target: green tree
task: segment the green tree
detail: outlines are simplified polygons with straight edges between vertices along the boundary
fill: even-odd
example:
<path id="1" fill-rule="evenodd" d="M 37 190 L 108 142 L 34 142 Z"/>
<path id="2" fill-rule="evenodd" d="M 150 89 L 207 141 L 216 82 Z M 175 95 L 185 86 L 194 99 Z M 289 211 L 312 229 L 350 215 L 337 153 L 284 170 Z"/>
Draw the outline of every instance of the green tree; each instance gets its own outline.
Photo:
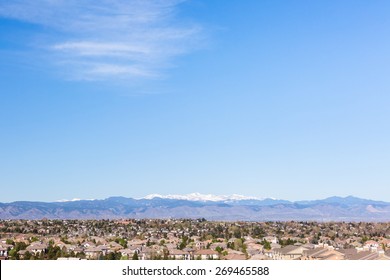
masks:
<path id="1" fill-rule="evenodd" d="M 271 243 L 266 240 L 263 240 L 261 243 L 264 247 L 265 250 L 270 250 L 271 248 Z"/>
<path id="2" fill-rule="evenodd" d="M 262 230 L 259 226 L 255 226 L 253 230 L 253 235 L 256 237 L 262 238 L 263 237 L 265 233 L 263 229 Z"/>
<path id="3" fill-rule="evenodd" d="M 16 242 L 13 249 L 9 252 L 10 259 L 17 260 L 15 259 L 19 259 L 19 254 L 17 253 L 21 250 L 25 250 L 27 248 L 27 244 L 23 242 Z"/>
<path id="4" fill-rule="evenodd" d="M 366 236 L 363 236 L 361 240 L 361 241 L 363 244 L 370 239 Z"/>
<path id="5" fill-rule="evenodd" d="M 238 228 L 236 228 L 233 232 L 233 236 L 236 238 L 241 238 L 241 230 Z"/>
<path id="6" fill-rule="evenodd" d="M 116 242 L 122 246 L 123 248 L 127 248 L 127 241 L 125 239 L 121 238 L 117 238 L 116 240 L 115 238 L 115 242 Z"/>
<path id="7" fill-rule="evenodd" d="M 234 240 L 234 250 L 240 250 L 238 249 L 242 248 L 243 244 L 242 240 L 238 238 Z"/>
<path id="8" fill-rule="evenodd" d="M 11 245 L 15 245 L 14 241 L 11 239 L 7 239 L 6 242 L 6 244 Z"/>
<path id="9" fill-rule="evenodd" d="M 29 251 L 25 251 L 27 252 L 24 254 L 24 259 L 29 260 L 31 259 L 32 255 Z"/>

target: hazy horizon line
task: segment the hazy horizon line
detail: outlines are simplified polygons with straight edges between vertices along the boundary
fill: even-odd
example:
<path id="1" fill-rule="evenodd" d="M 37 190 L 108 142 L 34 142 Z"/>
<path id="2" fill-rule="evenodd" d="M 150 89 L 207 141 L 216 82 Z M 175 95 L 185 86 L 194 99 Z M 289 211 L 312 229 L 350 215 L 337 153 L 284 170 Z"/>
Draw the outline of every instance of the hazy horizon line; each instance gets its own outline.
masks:
<path id="1" fill-rule="evenodd" d="M 380 199 L 370 198 L 357 196 L 352 194 L 348 195 L 336 195 L 326 196 L 321 198 L 291 199 L 284 198 L 278 197 L 279 198 L 269 197 L 249 196 L 237 194 L 224 195 L 204 194 L 199 193 L 195 192 L 196 193 L 182 194 L 171 194 L 163 195 L 154 193 L 141 197 L 134 197 L 122 195 L 114 195 L 108 196 L 104 198 L 75 198 L 69 199 L 47 200 L 30 200 L 26 199 L 9 201 L 0 201 L 3 204 L 19 202 L 32 202 L 55 203 L 67 202 L 86 201 L 97 201 L 104 200 L 117 197 L 134 199 L 135 200 L 149 199 L 149 200 L 157 198 L 177 200 L 198 201 L 200 202 L 205 201 L 217 202 L 230 201 L 237 200 L 235 201 L 244 200 L 279 200 L 291 202 L 301 202 L 308 201 L 325 200 L 331 198 L 340 198 L 344 199 L 351 198 L 355 198 L 365 200 L 369 200 L 381 202 L 390 202 L 386 200 Z M 199 195 L 199 197 L 197 198 L 190 199 L 192 195 Z M 205 199 L 206 197 L 210 197 L 210 199 Z"/>

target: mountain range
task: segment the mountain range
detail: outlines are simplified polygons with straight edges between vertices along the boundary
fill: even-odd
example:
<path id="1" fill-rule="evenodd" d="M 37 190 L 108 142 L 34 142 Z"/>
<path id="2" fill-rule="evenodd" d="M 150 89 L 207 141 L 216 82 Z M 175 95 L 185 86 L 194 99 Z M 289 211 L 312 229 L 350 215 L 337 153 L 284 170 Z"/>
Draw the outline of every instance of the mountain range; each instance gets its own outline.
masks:
<path id="1" fill-rule="evenodd" d="M 75 199 L 68 201 L 46 202 L 19 201 L 7 203 L 0 203 L 0 219 L 89 219 L 152 218 L 157 219 L 180 218 L 204 218 L 208 220 L 229 221 L 286 221 L 291 220 L 314 221 L 390 221 L 390 202 L 377 201 L 359 198 L 351 196 L 345 197 L 330 197 L 322 200 L 300 201 L 292 201 L 269 198 L 246 197 L 241 195 L 234 195 L 222 196 L 193 193 L 188 195 L 170 195 L 166 196 L 155 194 L 138 199 L 122 197 L 110 197 L 106 199 L 82 200 Z"/>

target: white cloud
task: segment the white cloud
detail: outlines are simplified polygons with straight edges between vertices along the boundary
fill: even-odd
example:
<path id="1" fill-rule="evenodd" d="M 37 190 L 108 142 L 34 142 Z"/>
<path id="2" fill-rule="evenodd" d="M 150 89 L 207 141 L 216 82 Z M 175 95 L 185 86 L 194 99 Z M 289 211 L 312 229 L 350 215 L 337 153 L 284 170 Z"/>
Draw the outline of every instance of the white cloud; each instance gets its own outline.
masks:
<path id="1" fill-rule="evenodd" d="M 152 73 L 149 73 L 135 66 L 123 66 L 112 64 L 113 65 L 107 64 L 103 64 L 99 65 L 95 65 L 94 67 L 91 67 L 90 74 L 95 75 L 93 74 L 100 75 L 121 75 L 126 74 L 124 75 L 139 76 L 150 77 Z"/>
<path id="2" fill-rule="evenodd" d="M 144 47 L 133 45 L 129 45 L 122 43 L 111 43 L 85 42 L 69 42 L 55 45 L 52 47 L 56 50 L 64 51 L 68 51 L 76 54 L 82 56 L 133 56 L 135 57 L 140 54 L 146 55 L 152 51 Z"/>
<path id="3" fill-rule="evenodd" d="M 177 17 L 178 4 L 183 1 L 165 0 L 109 0 L 92 1 L 70 0 L 12 0 L 0 3 L 0 16 L 31 23 L 44 27 L 40 30 L 46 30 L 44 38 L 45 45 L 39 45 L 59 67 L 73 76 L 82 79 L 110 79 L 116 77 L 144 77 L 158 77 L 162 70 L 168 67 L 176 56 L 186 53 L 194 49 L 199 41 L 201 29 L 198 25 L 186 23 Z"/>

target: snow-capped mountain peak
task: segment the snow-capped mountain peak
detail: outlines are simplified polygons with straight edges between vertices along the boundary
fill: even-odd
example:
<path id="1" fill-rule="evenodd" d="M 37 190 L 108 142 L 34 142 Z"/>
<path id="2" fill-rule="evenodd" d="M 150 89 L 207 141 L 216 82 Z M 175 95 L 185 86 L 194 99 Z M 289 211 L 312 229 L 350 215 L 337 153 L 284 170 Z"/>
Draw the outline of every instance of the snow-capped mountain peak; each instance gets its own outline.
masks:
<path id="1" fill-rule="evenodd" d="M 88 201 L 92 201 L 97 199 L 84 199 L 78 198 L 74 198 L 72 199 L 62 199 L 54 201 L 56 202 L 73 202 L 85 200 Z"/>
<path id="2" fill-rule="evenodd" d="M 191 194 L 181 195 L 169 195 L 151 194 L 144 197 L 142 198 L 145 199 L 161 198 L 166 199 L 177 199 L 181 200 L 198 201 L 215 201 L 213 202 L 222 201 L 245 200 L 254 199 L 259 200 L 263 199 L 258 197 L 246 196 L 237 194 L 227 195 L 217 195 L 209 194 L 193 193 L 189 193 Z"/>

